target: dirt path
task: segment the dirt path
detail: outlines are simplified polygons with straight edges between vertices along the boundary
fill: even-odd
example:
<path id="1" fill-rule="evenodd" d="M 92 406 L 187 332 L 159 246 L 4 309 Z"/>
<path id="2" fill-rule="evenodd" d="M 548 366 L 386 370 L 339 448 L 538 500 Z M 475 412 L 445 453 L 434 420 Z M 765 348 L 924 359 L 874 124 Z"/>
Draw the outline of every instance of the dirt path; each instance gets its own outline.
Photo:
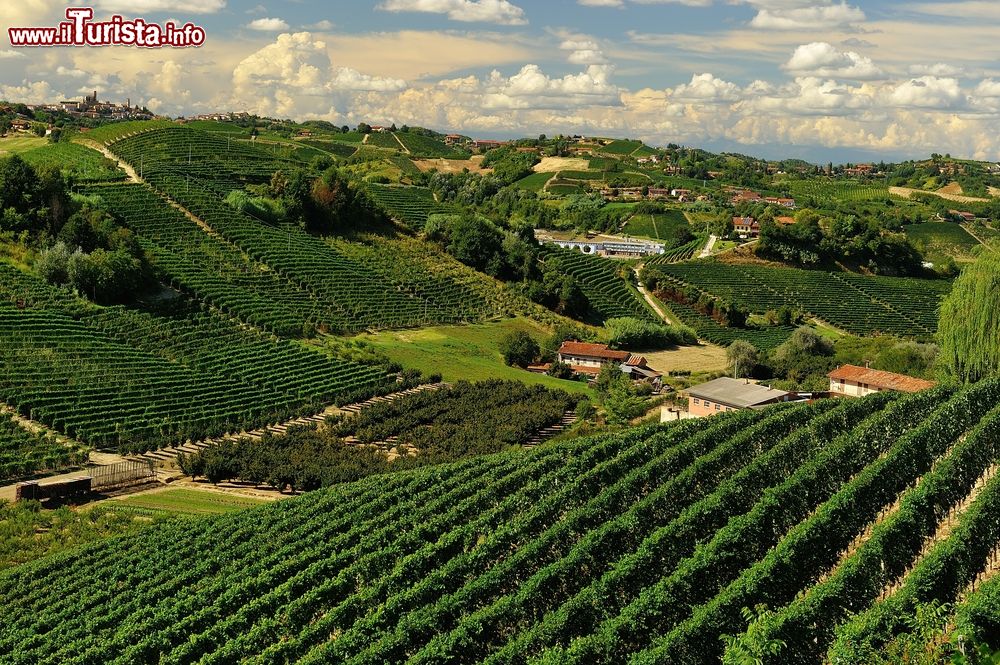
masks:
<path id="1" fill-rule="evenodd" d="M 711 255 L 714 246 L 718 240 L 718 237 L 714 235 L 710 235 L 707 243 L 705 247 L 699 255 L 699 258 L 706 258 Z"/>
<path id="2" fill-rule="evenodd" d="M 674 325 L 673 321 L 659 305 L 649 292 L 645 288 L 640 281 L 637 281 L 636 288 L 653 310 L 660 316 L 663 321 L 669 325 Z M 640 265 L 633 268 L 636 277 L 638 278 L 640 270 L 642 266 Z"/>
<path id="3" fill-rule="evenodd" d="M 928 191 L 911 188 L 891 186 L 888 193 L 908 199 L 915 193 L 934 195 L 947 200 L 963 203 L 972 203 L 989 202 L 990 199 L 966 196 L 939 191 Z"/>
<path id="4" fill-rule="evenodd" d="M 107 158 L 117 163 L 118 167 L 122 169 L 127 174 L 129 181 L 137 183 L 142 182 L 135 170 L 128 164 L 115 155 L 105 146 L 93 140 L 84 138 L 77 138 L 76 142 L 98 151 L 102 153 Z"/>
<path id="5" fill-rule="evenodd" d="M 409 155 L 411 152 L 403 143 L 399 137 L 396 133 L 392 133 L 392 135 L 397 142 L 404 153 Z"/>

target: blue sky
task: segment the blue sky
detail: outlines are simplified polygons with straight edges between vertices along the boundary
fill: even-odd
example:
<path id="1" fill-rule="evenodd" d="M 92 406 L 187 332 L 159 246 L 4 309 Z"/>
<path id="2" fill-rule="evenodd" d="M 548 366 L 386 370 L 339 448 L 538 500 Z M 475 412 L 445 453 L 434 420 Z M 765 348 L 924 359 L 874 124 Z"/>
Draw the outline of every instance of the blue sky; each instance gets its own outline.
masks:
<path id="1" fill-rule="evenodd" d="M 894 158 L 938 152 L 992 160 L 1000 159 L 1000 72 L 995 45 L 1000 43 L 1000 2 L 980 0 L 372 0 L 324 2 L 316 0 L 92 0 L 97 14 L 197 22 L 208 30 L 208 42 L 200 49 L 146 50 L 125 47 L 22 50 L 0 41 L 0 97 L 38 102 L 100 89 L 102 98 L 132 98 L 170 116 L 233 109 L 295 119 L 322 118 L 341 124 L 397 122 L 496 137 L 558 132 L 637 136 L 655 144 L 673 142 L 773 156 L 803 156 L 818 162 L 875 156 Z M 64 0 L 25 0 L 0 8 L 2 27 L 55 24 L 69 3 Z"/>

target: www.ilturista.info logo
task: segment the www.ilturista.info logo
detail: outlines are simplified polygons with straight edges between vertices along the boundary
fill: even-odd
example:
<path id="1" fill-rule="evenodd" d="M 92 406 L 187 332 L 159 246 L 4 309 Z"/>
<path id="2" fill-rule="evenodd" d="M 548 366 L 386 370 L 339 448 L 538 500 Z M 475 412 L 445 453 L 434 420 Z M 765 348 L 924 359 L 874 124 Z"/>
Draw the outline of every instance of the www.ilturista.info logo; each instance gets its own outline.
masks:
<path id="1" fill-rule="evenodd" d="M 11 45 L 15 47 L 88 46 L 106 46 L 119 45 L 149 48 L 174 47 L 179 48 L 200 46 L 206 41 L 205 29 L 189 22 L 180 27 L 171 22 L 162 25 L 139 19 L 126 19 L 116 14 L 106 21 L 92 21 L 94 13 L 91 7 L 66 8 L 65 14 L 67 19 L 54 27 L 40 27 L 8 28 L 8 34 Z"/>

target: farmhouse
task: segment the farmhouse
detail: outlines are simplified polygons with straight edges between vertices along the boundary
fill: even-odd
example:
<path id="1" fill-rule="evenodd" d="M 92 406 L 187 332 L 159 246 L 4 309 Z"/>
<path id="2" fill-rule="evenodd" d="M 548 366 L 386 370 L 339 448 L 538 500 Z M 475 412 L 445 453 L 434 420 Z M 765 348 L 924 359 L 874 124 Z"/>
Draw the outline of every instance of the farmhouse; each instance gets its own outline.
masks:
<path id="1" fill-rule="evenodd" d="M 484 151 L 504 146 L 507 142 L 503 142 L 494 140 L 473 140 L 473 146 L 480 151 Z"/>
<path id="2" fill-rule="evenodd" d="M 859 164 L 852 167 L 848 167 L 844 168 L 843 173 L 848 176 L 856 177 L 869 175 L 873 172 L 874 168 L 872 164 Z"/>
<path id="3" fill-rule="evenodd" d="M 794 225 L 796 220 L 790 216 L 779 216 L 774 218 L 775 223 L 779 225 L 785 226 Z"/>
<path id="4" fill-rule="evenodd" d="M 447 134 L 444 139 L 445 144 L 449 146 L 464 142 L 464 138 L 460 135 L 456 134 Z"/>
<path id="5" fill-rule="evenodd" d="M 974 221 L 976 218 L 975 214 L 967 211 L 949 210 L 948 212 L 951 217 L 960 219 L 964 221 Z"/>
<path id="6" fill-rule="evenodd" d="M 561 346 L 558 352 L 558 361 L 567 365 L 576 373 L 594 376 L 598 375 L 603 367 L 613 365 L 617 366 L 633 380 L 650 382 L 654 387 L 660 388 L 662 374 L 648 367 L 647 361 L 645 357 L 632 354 L 626 351 L 617 351 L 610 349 L 605 344 L 595 344 L 572 341 L 565 341 Z"/>
<path id="7" fill-rule="evenodd" d="M 833 395 L 859 397 L 887 390 L 906 392 L 918 392 L 933 387 L 935 382 L 885 371 L 851 365 L 845 365 L 827 374 L 830 379 L 830 391 Z"/>
<path id="8" fill-rule="evenodd" d="M 737 217 L 732 218 L 733 225 L 736 233 L 742 237 L 760 237 L 760 222 L 754 218 L 749 216 L 745 217 Z"/>
<path id="9" fill-rule="evenodd" d="M 734 205 L 743 202 L 754 202 L 762 200 L 760 193 L 744 190 L 743 191 L 739 191 L 734 194 L 731 200 Z"/>
<path id="10" fill-rule="evenodd" d="M 779 205 L 784 207 L 793 209 L 796 207 L 796 203 L 794 199 L 790 198 L 769 197 L 765 197 L 764 200 L 765 203 L 773 205 Z"/>
<path id="11" fill-rule="evenodd" d="M 665 199 L 671 197 L 671 190 L 666 188 L 654 188 L 652 187 L 648 189 L 648 193 L 647 195 L 649 199 Z"/>
<path id="12" fill-rule="evenodd" d="M 796 397 L 795 394 L 742 380 L 724 377 L 689 388 L 686 393 L 689 398 L 689 412 L 696 417 L 708 416 L 728 411 L 747 409 L 757 409 L 771 404 L 788 401 Z"/>

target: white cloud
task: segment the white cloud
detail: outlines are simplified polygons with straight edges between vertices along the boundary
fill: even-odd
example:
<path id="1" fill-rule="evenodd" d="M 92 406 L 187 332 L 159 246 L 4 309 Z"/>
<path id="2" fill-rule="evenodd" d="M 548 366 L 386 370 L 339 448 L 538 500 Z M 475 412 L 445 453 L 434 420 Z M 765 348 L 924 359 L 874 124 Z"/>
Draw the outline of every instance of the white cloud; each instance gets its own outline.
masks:
<path id="1" fill-rule="evenodd" d="M 308 29 L 312 30 L 327 31 L 332 30 L 336 25 L 331 21 L 325 19 L 306 26 L 304 26 Z"/>
<path id="2" fill-rule="evenodd" d="M 590 65 L 585 72 L 553 78 L 545 74 L 538 65 L 530 64 L 524 66 L 518 73 L 508 78 L 503 77 L 498 71 L 493 71 L 484 84 L 486 93 L 483 98 L 484 109 L 562 109 L 593 105 L 613 105 L 619 102 L 620 90 L 609 81 L 612 67 L 605 65 Z"/>
<path id="3" fill-rule="evenodd" d="M 2 49 L 0 52 L 0 60 L 7 59 L 17 59 L 26 58 L 27 56 L 22 52 L 11 49 Z"/>
<path id="4" fill-rule="evenodd" d="M 88 76 L 87 72 L 80 69 L 68 68 L 61 65 L 56 68 L 56 74 L 62 76 L 67 76 L 73 78 L 84 78 Z"/>
<path id="5" fill-rule="evenodd" d="M 250 22 L 246 27 L 252 30 L 259 31 L 270 31 L 274 32 L 288 30 L 290 25 L 282 19 L 278 18 L 259 18 Z"/>
<path id="6" fill-rule="evenodd" d="M 506 0 L 384 0 L 377 9 L 392 12 L 418 12 L 444 14 L 451 20 L 463 22 L 483 22 L 504 25 L 522 25 L 527 23 L 524 14 L 524 10 Z"/>
<path id="7" fill-rule="evenodd" d="M 194 13 L 203 14 L 219 12 L 227 6 L 225 0 L 94 0 L 93 6 L 97 9 L 109 12 L 123 12 L 137 17 L 144 13 L 163 12 L 176 12 L 189 14 Z"/>
<path id="8" fill-rule="evenodd" d="M 908 69 L 909 73 L 917 76 L 926 75 L 941 77 L 957 77 L 964 74 L 963 68 L 944 63 L 928 64 L 919 64 L 911 65 Z"/>
<path id="9" fill-rule="evenodd" d="M 673 91 L 673 97 L 679 100 L 715 103 L 719 102 L 736 101 L 740 95 L 740 88 L 736 84 L 722 80 L 709 73 L 693 75 L 690 83 L 678 85 Z"/>
<path id="10" fill-rule="evenodd" d="M 797 74 L 808 74 L 813 76 L 863 80 L 883 77 L 882 71 L 867 57 L 852 51 L 840 51 L 827 42 L 814 42 L 797 47 L 790 59 L 781 67 Z"/>
<path id="11" fill-rule="evenodd" d="M 903 7 L 921 14 L 946 17 L 952 19 L 956 18 L 971 19 L 1000 19 L 1000 5 L 992 0 L 958 0 L 960 1 L 944 2 L 912 3 Z"/>
<path id="12" fill-rule="evenodd" d="M 898 84 L 889 94 L 889 102 L 894 106 L 933 109 L 949 109 L 959 107 L 965 100 L 965 96 L 956 78 L 940 78 L 932 76 L 921 76 Z"/>
<path id="13" fill-rule="evenodd" d="M 579 65 L 604 64 L 608 62 L 599 44 L 590 39 L 574 39 L 570 38 L 563 41 L 560 45 L 560 49 L 566 51 L 572 51 L 567 58 L 568 62 Z"/>
<path id="14" fill-rule="evenodd" d="M 775 30 L 830 30 L 847 27 L 863 22 L 866 18 L 864 13 L 860 8 L 848 5 L 844 2 L 837 4 L 826 4 L 796 0 L 742 0 L 758 9 L 758 12 L 751 21 L 750 26 Z"/>

